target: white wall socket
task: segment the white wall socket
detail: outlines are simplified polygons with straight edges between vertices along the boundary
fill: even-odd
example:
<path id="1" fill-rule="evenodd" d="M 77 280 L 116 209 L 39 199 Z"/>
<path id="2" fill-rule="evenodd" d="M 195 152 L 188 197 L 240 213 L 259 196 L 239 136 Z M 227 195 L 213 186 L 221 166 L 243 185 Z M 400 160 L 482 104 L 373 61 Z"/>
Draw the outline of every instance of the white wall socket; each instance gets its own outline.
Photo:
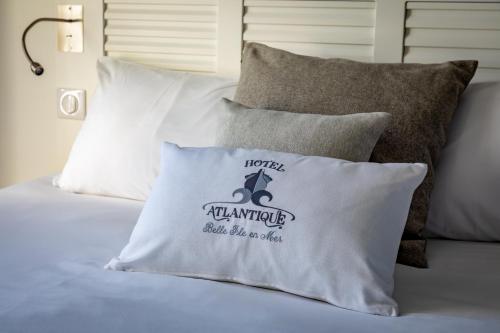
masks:
<path id="1" fill-rule="evenodd" d="M 86 97 L 85 90 L 77 89 L 71 89 L 61 88 L 57 90 L 57 113 L 59 118 L 72 119 L 81 120 L 85 119 L 86 111 Z"/>
<path id="2" fill-rule="evenodd" d="M 67 23 L 63 22 L 58 23 L 57 43 L 59 52 L 74 52 L 79 53 L 83 52 L 83 21 L 78 22 Z M 83 20 L 83 5 L 58 5 L 57 8 L 58 14 L 58 18 L 71 19 L 75 20 L 78 19 Z"/>

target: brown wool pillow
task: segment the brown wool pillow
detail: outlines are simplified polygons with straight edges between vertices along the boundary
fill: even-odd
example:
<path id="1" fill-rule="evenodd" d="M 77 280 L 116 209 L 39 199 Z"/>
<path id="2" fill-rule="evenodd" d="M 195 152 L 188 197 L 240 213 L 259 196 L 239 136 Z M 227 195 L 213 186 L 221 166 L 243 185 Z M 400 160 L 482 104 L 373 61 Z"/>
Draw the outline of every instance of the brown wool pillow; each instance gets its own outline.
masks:
<path id="1" fill-rule="evenodd" d="M 393 115 L 391 123 L 374 148 L 371 161 L 380 163 L 401 162 L 422 162 L 428 164 L 428 174 L 414 195 L 398 256 L 399 263 L 426 268 L 425 243 L 421 233 L 426 221 L 429 199 L 433 184 L 434 174 L 440 151 L 446 140 L 446 129 L 452 117 L 460 96 L 472 78 L 477 68 L 477 61 L 455 61 L 438 64 L 388 64 L 364 63 L 341 59 L 325 59 L 298 55 L 255 43 L 248 43 L 244 51 L 239 85 L 234 100 L 251 108 L 280 110 L 294 112 L 342 115 L 356 113 L 387 112 Z"/>

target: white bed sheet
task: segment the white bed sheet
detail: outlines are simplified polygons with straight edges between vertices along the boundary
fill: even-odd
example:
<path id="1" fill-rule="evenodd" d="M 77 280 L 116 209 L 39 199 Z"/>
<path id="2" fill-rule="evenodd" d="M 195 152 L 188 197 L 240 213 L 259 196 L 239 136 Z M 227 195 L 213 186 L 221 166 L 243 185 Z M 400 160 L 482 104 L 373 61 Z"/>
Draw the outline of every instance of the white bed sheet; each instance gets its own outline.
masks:
<path id="1" fill-rule="evenodd" d="M 280 292 L 234 284 L 153 274 L 107 271 L 102 268 L 112 256 L 117 255 L 126 242 L 142 207 L 142 203 L 128 200 L 65 193 L 51 186 L 49 177 L 0 190 L 0 332 L 208 332 L 406 332 L 500 332 L 500 244 L 431 240 L 428 245 L 429 269 L 418 269 L 397 265 L 395 297 L 400 304 L 401 316 L 396 318 L 369 315 L 341 309 L 328 304 Z"/>

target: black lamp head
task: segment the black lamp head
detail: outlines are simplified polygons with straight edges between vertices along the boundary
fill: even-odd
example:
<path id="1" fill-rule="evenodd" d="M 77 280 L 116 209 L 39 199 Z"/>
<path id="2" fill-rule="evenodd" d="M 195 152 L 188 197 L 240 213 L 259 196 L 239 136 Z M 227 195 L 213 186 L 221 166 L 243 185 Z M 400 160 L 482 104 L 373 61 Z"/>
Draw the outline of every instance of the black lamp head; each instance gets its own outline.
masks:
<path id="1" fill-rule="evenodd" d="M 40 76 L 44 73 L 44 69 L 39 63 L 35 62 L 34 62 L 32 63 L 31 64 L 31 70 L 35 75 Z"/>
<path id="2" fill-rule="evenodd" d="M 83 20 L 79 19 L 73 19 L 53 18 L 49 18 L 43 17 L 35 20 L 27 26 L 23 33 L 22 38 L 22 45 L 24 53 L 26 57 L 30 64 L 30 69 L 36 76 L 40 76 L 44 73 L 44 69 L 40 63 L 34 61 L 29 54 L 26 45 L 26 37 L 29 30 L 35 25 L 40 22 L 46 21 L 53 22 L 68 22 L 66 23 L 80 22 Z"/>

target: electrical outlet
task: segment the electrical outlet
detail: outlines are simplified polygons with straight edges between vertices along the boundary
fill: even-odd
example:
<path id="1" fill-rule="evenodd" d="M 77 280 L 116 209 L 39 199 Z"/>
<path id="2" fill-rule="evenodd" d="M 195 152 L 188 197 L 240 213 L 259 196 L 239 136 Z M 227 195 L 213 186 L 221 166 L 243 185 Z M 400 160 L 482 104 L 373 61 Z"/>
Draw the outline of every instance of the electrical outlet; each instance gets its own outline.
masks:
<path id="1" fill-rule="evenodd" d="M 69 89 L 61 88 L 57 90 L 57 99 L 58 103 L 57 112 L 59 118 L 81 120 L 85 119 L 86 111 L 86 97 L 85 90 L 77 89 Z"/>
<path id="2" fill-rule="evenodd" d="M 83 21 L 78 22 L 68 23 L 63 22 L 58 23 L 58 50 L 62 52 L 68 52 L 79 53 L 83 52 Z M 77 19 L 83 20 L 83 5 L 57 5 L 58 13 L 58 18 L 78 20 Z"/>

